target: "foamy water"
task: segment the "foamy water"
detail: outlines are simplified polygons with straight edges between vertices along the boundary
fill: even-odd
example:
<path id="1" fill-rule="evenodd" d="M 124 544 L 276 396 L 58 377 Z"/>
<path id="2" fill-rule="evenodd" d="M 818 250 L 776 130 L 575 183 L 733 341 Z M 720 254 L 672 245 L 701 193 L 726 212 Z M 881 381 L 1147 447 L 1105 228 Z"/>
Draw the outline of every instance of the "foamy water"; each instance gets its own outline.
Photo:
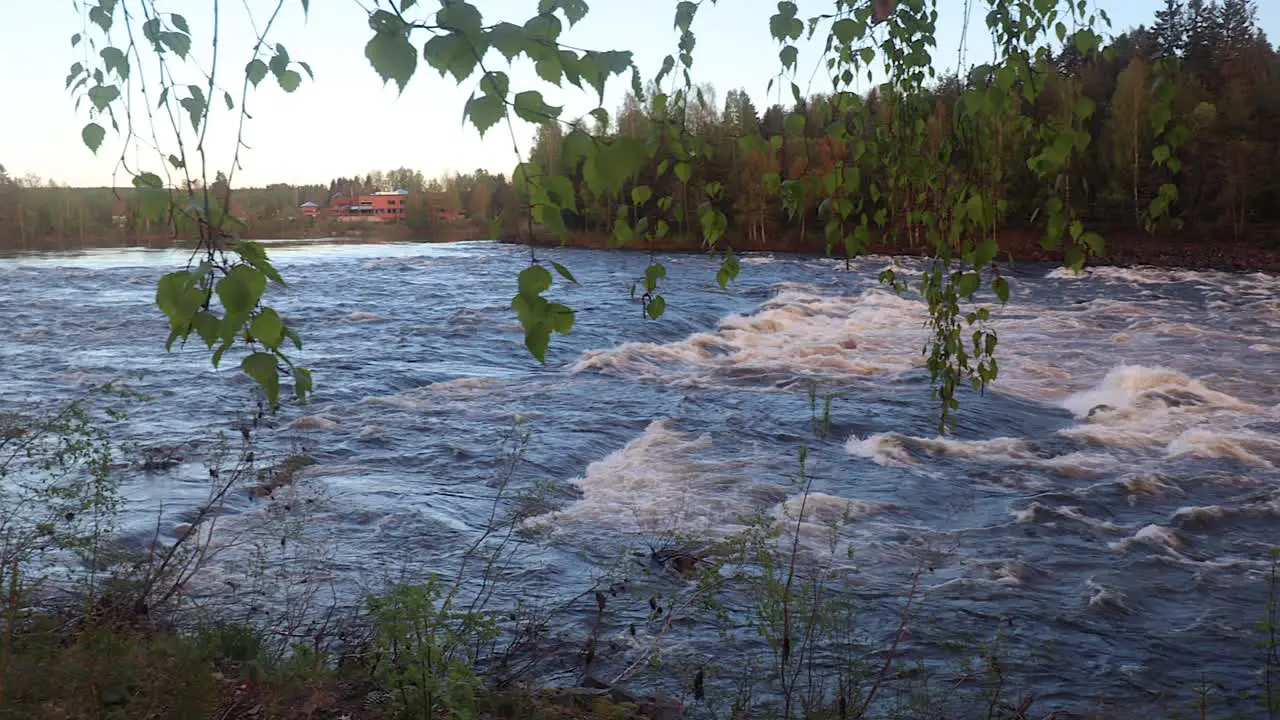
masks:
<path id="1" fill-rule="evenodd" d="M 262 556 L 281 582 L 302 576 L 348 593 L 388 575 L 413 578 L 449 569 L 487 526 L 494 501 L 505 511 L 539 495 L 522 527 L 529 535 L 502 591 L 511 599 L 573 597 L 604 574 L 646 575 L 631 602 L 643 618 L 649 593 L 679 592 L 683 578 L 637 569 L 635 556 L 675 540 L 698 547 L 762 523 L 865 598 L 868 621 L 893 629 L 905 584 L 919 567 L 937 632 L 911 641 L 1009 626 L 1028 644 L 1052 643 L 1066 662 L 1052 679 L 1030 674 L 1048 694 L 1144 685 L 1172 690 L 1197 681 L 1202 666 L 1247 679 L 1253 668 L 1223 624 L 1246 636 L 1265 608 L 1267 548 L 1280 542 L 1280 361 L 1276 360 L 1280 281 L 1270 275 L 1094 267 L 1080 274 L 1038 265 L 1012 270 L 1013 302 L 992 311 L 1001 378 L 983 394 L 963 392 L 956 433 L 940 436 L 924 367 L 925 305 L 879 287 L 875 277 L 893 260 L 813 261 L 778 255 L 746 256 L 741 280 L 722 292 L 705 257 L 668 256 L 667 316 L 647 322 L 627 290 L 648 259 L 589 251 L 538 251 L 569 266 L 583 285 L 554 287 L 549 294 L 579 311 L 572 335 L 555 338 L 545 368 L 529 359 L 506 302 L 529 255 L 521 249 L 482 243 L 445 246 L 383 245 L 275 249 L 292 289 L 273 298 L 307 343 L 298 360 L 314 369 L 318 391 L 311 405 L 268 419 L 257 440 L 261 467 L 300 452 L 317 460 L 271 497 L 235 496 L 219 522 L 235 537 L 210 572 L 209 590 L 247 583 L 247 558 Z M 0 358 L 11 380 L 0 387 L 0 400 L 44 402 L 135 368 L 145 375 L 131 382 L 163 399 L 138 411 L 125 433 L 144 445 L 238 436 L 252 384 L 231 368 L 212 373 L 199 349 L 163 353 L 164 321 L 152 306 L 151 282 L 180 259 L 176 254 L 123 252 L 0 260 L 0 317 L 11 331 Z M 169 542 L 207 491 L 206 449 L 170 472 L 125 474 L 125 542 L 148 543 L 162 505 L 161 538 Z M 834 396 L 831 432 L 815 437 L 809 388 Z M 680 640 L 689 657 L 722 652 L 710 633 Z M 503 450 L 525 433 L 524 460 L 510 472 Z M 924 265 L 906 259 L 895 269 L 910 280 Z"/>

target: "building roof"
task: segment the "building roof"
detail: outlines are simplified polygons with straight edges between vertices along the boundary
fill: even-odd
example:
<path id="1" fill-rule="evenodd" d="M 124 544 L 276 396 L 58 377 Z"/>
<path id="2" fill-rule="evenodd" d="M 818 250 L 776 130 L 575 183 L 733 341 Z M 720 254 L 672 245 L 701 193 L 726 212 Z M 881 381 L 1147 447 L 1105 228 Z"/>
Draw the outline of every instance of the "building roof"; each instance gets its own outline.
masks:
<path id="1" fill-rule="evenodd" d="M 320 207 L 317 203 L 309 201 L 304 203 L 299 207 L 309 208 L 312 207 Z"/>

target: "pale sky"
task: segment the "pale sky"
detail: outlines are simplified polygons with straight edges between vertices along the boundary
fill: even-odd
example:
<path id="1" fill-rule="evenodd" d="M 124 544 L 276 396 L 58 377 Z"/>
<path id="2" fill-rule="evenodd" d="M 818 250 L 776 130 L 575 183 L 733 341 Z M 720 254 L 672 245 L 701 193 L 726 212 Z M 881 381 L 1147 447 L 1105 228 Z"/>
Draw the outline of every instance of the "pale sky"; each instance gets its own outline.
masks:
<path id="1" fill-rule="evenodd" d="M 431 176 L 480 168 L 508 174 L 516 161 L 507 129 L 499 124 L 482 139 L 472 127 L 461 125 L 462 107 L 478 81 L 479 72 L 460 88 L 419 60 L 419 70 L 401 96 L 392 85 L 384 86 L 363 55 L 370 34 L 364 9 L 376 6 L 375 0 L 311 0 L 310 17 L 304 17 L 300 0 L 287 0 L 270 39 L 285 44 L 292 58 L 309 62 L 317 77 L 289 96 L 270 77 L 248 98 L 252 120 L 247 123 L 237 186 L 328 181 L 332 177 L 406 166 Z M 80 130 L 88 120 L 86 108 L 76 111 L 63 83 L 70 64 L 84 59 L 85 45 L 72 49 L 69 40 L 83 26 L 71 0 L 0 0 L 0 143 L 0 161 L 13 176 L 31 173 L 72 185 L 108 186 L 120 153 L 120 140 L 111 132 L 96 158 L 81 142 Z M 725 0 L 715 7 L 704 2 L 693 27 L 698 39 L 693 72 L 695 82 L 712 82 L 720 103 L 729 89 L 746 88 L 761 111 L 773 101 L 790 102 L 789 83 L 778 84 L 766 95 L 768 80 L 779 71 L 778 48 L 768 33 L 768 19 L 777 5 L 773 0 Z M 678 37 L 672 26 L 675 0 L 592 0 L 588 18 L 562 35 L 561 42 L 593 50 L 632 50 L 646 77 L 652 77 L 666 53 L 674 53 Z M 221 0 L 219 84 L 231 90 L 236 101 L 254 37 L 248 19 L 249 10 L 260 27 L 275 6 L 274 0 Z M 193 30 L 193 55 L 208 68 L 213 0 L 157 0 L 163 11 L 183 13 Z M 541 89 L 549 102 L 566 105 L 566 117 L 582 114 L 596 106 L 594 91 L 559 90 L 540 81 L 526 61 L 511 76 L 513 90 Z M 940 0 L 938 69 L 955 67 L 963 17 L 963 0 Z M 207 141 L 210 171 L 229 168 L 234 147 L 235 115 L 224 112 L 220 94 Z M 1115 31 L 1150 22 L 1162 0 L 1096 0 L 1111 15 Z M 522 23 L 535 12 L 537 0 L 473 0 L 488 24 L 502 20 Z M 983 20 L 984 2 L 974 0 L 967 57 L 969 65 L 990 59 L 991 49 Z M 1273 43 L 1280 37 L 1280 0 L 1258 2 L 1260 23 Z M 806 88 L 824 38 L 821 31 L 812 46 L 800 44 L 799 85 Z M 603 105 L 613 114 L 630 81 L 625 77 L 612 80 Z M 831 10 L 831 0 L 798 0 L 801 19 Z M 527 150 L 533 126 L 516 123 L 521 150 Z M 436 0 L 421 0 L 410 14 L 434 12 Z M 159 160 L 152 154 L 137 158 L 146 169 L 158 170 Z M 811 88 L 815 93 L 830 89 L 820 73 Z M 429 36 L 420 30 L 414 37 L 419 49 Z M 123 174 L 114 182 L 128 184 Z"/>

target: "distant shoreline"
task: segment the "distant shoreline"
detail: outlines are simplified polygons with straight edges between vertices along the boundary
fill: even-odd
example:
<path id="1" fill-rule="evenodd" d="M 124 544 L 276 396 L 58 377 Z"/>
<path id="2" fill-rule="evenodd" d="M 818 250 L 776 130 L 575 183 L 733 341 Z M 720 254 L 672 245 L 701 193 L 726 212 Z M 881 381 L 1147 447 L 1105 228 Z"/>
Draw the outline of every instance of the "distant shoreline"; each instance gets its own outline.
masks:
<path id="1" fill-rule="evenodd" d="M 1112 230 L 1108 233 L 1104 228 L 1105 250 L 1101 255 L 1088 258 L 1088 265 L 1139 266 L 1232 271 L 1261 271 L 1280 274 L 1280 229 L 1274 229 L 1237 241 L 1216 242 L 1186 237 L 1153 236 L 1131 230 Z M 551 235 L 535 234 L 531 242 L 527 235 L 501 239 L 506 243 L 553 247 L 559 246 L 633 251 L 702 252 L 706 250 L 697 239 L 669 238 L 649 245 L 637 243 L 621 248 L 612 248 L 608 234 L 597 232 L 576 232 L 563 241 Z M 998 261 L 1029 262 L 1062 262 L 1062 252 L 1043 249 L 1039 232 L 1028 230 L 1008 230 L 1001 234 Z M 774 252 L 823 257 L 844 257 L 841 253 L 827 254 L 820 238 L 808 237 L 803 243 L 797 233 L 784 233 L 761 244 L 734 240 L 729 243 L 736 252 Z M 863 254 L 911 257 L 928 257 L 931 253 L 924 247 L 891 242 L 876 242 L 869 245 Z"/>
<path id="2" fill-rule="evenodd" d="M 1187 237 L 1154 236 L 1128 229 L 1101 230 L 1107 243 L 1103 254 L 1087 259 L 1089 265 L 1139 266 L 1236 271 L 1261 271 L 1280 274 L 1280 229 L 1267 228 L 1241 240 L 1218 241 Z M 612 247 L 610 236 L 602 232 L 572 232 L 563 240 L 551 234 L 539 233 L 493 238 L 488 223 L 461 221 L 418 230 L 403 225 L 354 228 L 342 234 L 308 235 L 273 231 L 253 238 L 265 241 L 358 244 L 409 242 L 426 243 L 491 240 L 509 244 L 648 252 L 706 252 L 697 238 L 672 237 L 650 244 L 634 244 L 620 248 Z M 72 242 L 52 240 L 20 246 L 0 244 L 0 256 L 37 252 L 121 248 L 166 248 L 191 247 L 188 240 L 154 235 L 96 238 Z M 1028 262 L 1061 262 L 1061 251 L 1047 251 L 1041 246 L 1039 233 L 1031 230 L 1009 230 L 1001 233 L 999 261 Z M 736 252 L 775 252 L 814 257 L 844 257 L 839 253 L 828 255 L 820 238 L 801 238 L 795 232 L 780 234 L 763 243 L 731 239 L 730 244 Z M 925 247 L 879 241 L 868 246 L 864 254 L 912 257 L 928 257 Z"/>

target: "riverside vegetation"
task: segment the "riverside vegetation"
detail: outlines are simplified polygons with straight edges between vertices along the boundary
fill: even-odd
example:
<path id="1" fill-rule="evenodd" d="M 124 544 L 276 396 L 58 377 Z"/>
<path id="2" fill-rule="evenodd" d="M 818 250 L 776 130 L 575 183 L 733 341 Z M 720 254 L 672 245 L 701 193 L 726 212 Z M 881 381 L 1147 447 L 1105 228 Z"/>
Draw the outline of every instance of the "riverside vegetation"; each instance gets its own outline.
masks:
<path id="1" fill-rule="evenodd" d="M 832 543 L 823 553 L 801 548 L 801 534 L 824 531 L 807 503 L 817 503 L 802 447 L 791 482 L 799 492 L 781 516 L 744 517 L 744 531 L 722 539 L 668 536 L 558 606 L 504 604 L 493 601 L 513 554 L 538 535 L 524 522 L 558 503 L 553 490 L 512 493 L 507 485 L 531 437 L 514 425 L 500 454 L 492 514 L 454 573 L 405 582 L 389 580 L 353 602 L 274 585 L 265 566 L 245 571 L 252 586 L 225 605 L 209 595 L 203 576 L 220 553 L 235 551 L 234 531 L 218 524 L 230 496 L 245 492 L 280 503 L 300 502 L 298 471 L 310 462 L 305 454 L 255 458 L 256 439 L 270 421 L 261 407 L 246 415 L 237 438 L 220 437 L 207 453 L 208 497 L 169 540 L 162 532 L 163 509 L 143 552 L 118 543 L 112 521 L 121 500 L 113 480 L 121 451 L 137 458 L 138 466 L 158 467 L 173 450 L 116 446 L 111 434 L 150 401 L 122 386 L 106 386 L 53 410 L 6 414 L 0 420 L 0 470 L 5 481 L 3 635 L 0 653 L 0 718 L 340 718 L 531 717 L 662 718 L 693 717 L 864 718 L 1223 717 L 1219 680 L 1206 670 L 1204 684 L 1180 697 L 1081 701 L 1070 715 L 1053 711 L 1006 673 L 1025 653 L 998 628 L 955 639 L 955 651 L 937 659 L 911 649 L 909 636 L 928 630 L 930 607 L 921 586 L 931 569 L 923 561 L 905 582 L 890 628 L 878 631 L 861 624 L 867 609 L 843 590 L 844 559 L 834 540 L 839 518 L 831 520 Z M 1258 609 L 1256 689 L 1228 704 L 1253 709 L 1232 717 L 1275 716 L 1280 655 L 1280 557 L 1272 557 L 1270 601 Z M 697 629 L 745 629 L 759 638 L 762 650 L 747 667 L 668 660 L 668 646 Z M 625 588 L 638 572 L 668 576 L 676 590 L 648 597 L 647 618 L 630 626 L 641 652 L 618 673 L 605 659 L 622 649 L 599 631 L 611 614 L 628 612 Z M 570 659 L 574 686 L 541 686 L 537 679 L 564 662 L 549 627 L 586 620 Z M 828 441 L 834 401 L 810 391 L 812 443 Z M 663 694 L 643 694 L 632 686 L 661 688 Z"/>
<path id="2" fill-rule="evenodd" d="M 834 568 L 797 551 L 809 488 L 801 451 L 796 481 L 804 490 L 795 517 L 759 518 L 739 537 L 709 546 L 688 537 L 651 555 L 690 581 L 677 597 L 650 598 L 648 661 L 603 681 L 591 675 L 598 637 L 584 638 L 580 672 L 584 686 L 552 693 L 515 687 L 548 622 L 540 612 L 489 605 L 526 513 L 546 497 L 513 498 L 473 549 L 478 573 L 382 588 L 358 606 L 301 607 L 268 621 L 210 613 L 192 589 L 218 543 L 219 510 L 232 492 L 278 493 L 306 459 L 282 458 L 263 469 L 252 440 L 290 382 L 300 402 L 311 392 L 312 375 L 292 361 L 303 340 L 265 300 L 267 285 L 286 286 L 262 245 L 239 239 L 248 225 L 231 211 L 239 142 L 223 183 L 212 182 L 203 139 L 218 104 L 243 126 L 246 100 L 270 74 L 285 92 L 297 90 L 310 67 L 267 39 L 283 5 L 263 24 L 235 98 L 219 84 L 215 19 L 208 72 L 197 69 L 189 21 L 146 0 L 82 2 L 86 23 L 71 44 L 93 50 L 71 67 L 66 85 L 89 102 L 82 140 L 95 152 L 125 118 L 123 164 L 133 177 L 135 216 L 196 240 L 190 265 L 161 279 L 155 299 L 170 323 L 169 345 L 198 337 L 216 365 L 231 357 L 261 389 L 262 401 L 233 438 L 214 437 L 208 501 L 174 542 L 152 541 L 143 554 L 122 553 L 110 541 L 115 494 L 108 431 L 128 397 L 102 390 L 51 413 L 17 412 L 4 416 L 0 437 L 6 498 L 1 711 L 13 717 L 225 717 L 345 715 L 666 716 L 687 711 L 719 716 L 1033 718 L 1037 702 L 1005 681 L 1001 639 L 968 647 L 971 660 L 943 675 L 901 644 L 917 617 L 920 568 L 905 588 L 897 631 L 866 649 Z M 723 258 L 716 279 L 727 286 L 742 270 L 727 241 L 732 220 L 743 235 L 763 239 L 782 222 L 819 225 L 826 248 L 856 256 L 882 233 L 923 249 L 936 260 L 916 288 L 929 307 L 928 365 L 943 429 L 955 420 L 961 387 L 983 388 L 998 379 L 997 335 L 988 306 L 1010 297 L 999 262 L 1001 231 L 1026 217 L 1074 269 L 1105 246 L 1097 224 L 1122 219 L 1152 231 L 1187 221 L 1227 224 L 1239 236 L 1262 215 L 1275 188 L 1251 181 L 1256 164 L 1212 161 L 1253 158 L 1275 128 L 1249 99 L 1275 96 L 1272 70 L 1249 74 L 1234 68 L 1275 68 L 1276 56 L 1254 24 L 1249 1 L 1193 6 L 1188 23 L 1172 1 L 1154 35 L 1135 33 L 1108 47 L 1101 31 L 1107 18 L 1083 2 L 996 0 L 985 17 L 998 57 L 948 80 L 935 71 L 937 12 L 924 0 L 835 3 L 830 13 L 805 19 L 785 0 L 767 20 L 794 106 L 757 119 L 738 93 L 720 117 L 691 75 L 699 2 L 676 5 L 677 48 L 648 86 L 624 50 L 586 51 L 560 43 L 560 35 L 589 12 L 581 0 L 543 0 L 528 22 L 486 24 L 475 5 L 449 0 L 436 10 L 405 0 L 372 11 L 366 55 L 377 73 L 405 90 L 422 54 L 429 66 L 462 82 L 480 73 L 465 115 L 483 133 L 514 117 L 541 126 L 534 153 L 512 173 L 526 224 L 565 236 L 576 223 L 605 226 L 617 243 L 645 248 L 676 232 L 691 232 Z M 750 599 L 749 622 L 769 650 L 759 667 L 732 669 L 734 693 L 714 681 L 723 667 L 666 668 L 661 645 L 687 621 L 739 621 L 717 599 L 736 586 Z M 547 297 L 556 275 L 575 283 L 572 269 L 531 256 L 511 304 L 531 355 L 542 361 L 553 335 L 571 332 L 575 311 Z M 541 80 L 603 90 L 610 77 L 631 74 L 633 99 L 615 119 L 601 107 L 590 113 L 597 126 L 564 121 L 538 90 L 512 91 L 510 78 L 492 60 L 533 63 Z M 798 85 L 796 40 L 822 32 L 831 95 L 806 97 Z M 1275 604 L 1259 611 L 1265 620 L 1257 708 L 1274 715 Z M 667 306 L 664 265 L 653 261 L 638 279 L 646 316 L 659 321 Z M 671 676 L 686 698 L 636 697 L 620 687 L 642 669 Z M 1197 145 L 1227 113 L 1204 87 L 1236 92 L 1219 146 Z M 1157 711 L 1207 716 L 1216 702 L 1207 688 L 1184 705 Z M 609 586 L 583 589 L 598 618 L 611 611 Z M 814 434 L 822 439 L 831 413 L 812 395 Z M 160 151 L 149 170 L 131 164 L 138 145 Z M 855 93 L 854 77 L 884 75 L 872 95 Z M 889 268 L 881 280 L 899 290 L 906 284 Z M 137 135 L 149 120 L 153 144 Z M 738 161 L 715 170 L 725 152 Z"/>

